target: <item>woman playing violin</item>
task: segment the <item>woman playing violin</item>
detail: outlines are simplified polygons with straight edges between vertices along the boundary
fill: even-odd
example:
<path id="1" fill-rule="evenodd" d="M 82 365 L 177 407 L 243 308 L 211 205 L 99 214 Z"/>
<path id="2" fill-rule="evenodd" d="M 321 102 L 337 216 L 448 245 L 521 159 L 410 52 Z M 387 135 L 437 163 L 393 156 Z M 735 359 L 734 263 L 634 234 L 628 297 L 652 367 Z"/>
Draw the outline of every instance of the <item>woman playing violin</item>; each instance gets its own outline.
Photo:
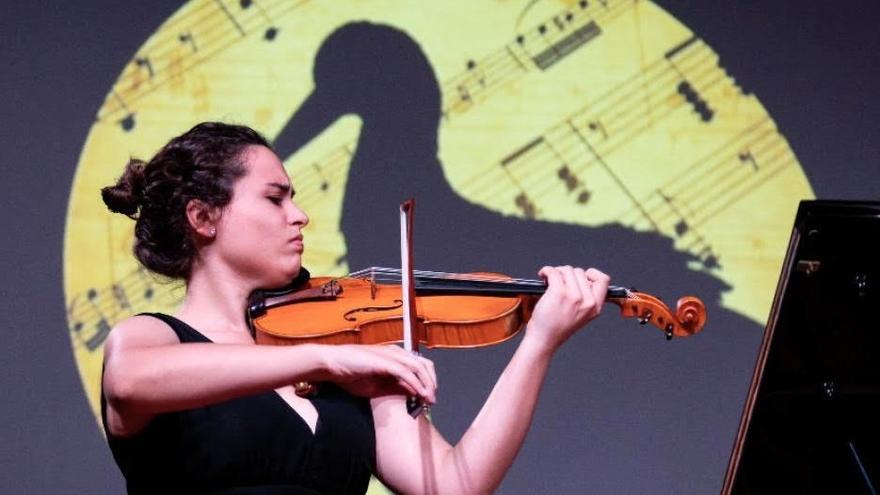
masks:
<path id="1" fill-rule="evenodd" d="M 536 305 L 516 351 L 476 418 L 456 445 L 449 445 L 423 415 L 414 420 L 405 410 L 406 396 L 416 396 L 429 405 L 437 401 L 438 380 L 430 360 L 407 353 L 398 346 L 334 345 L 257 346 L 243 316 L 249 294 L 256 289 L 284 286 L 299 274 L 308 217 L 295 203 L 294 187 L 267 141 L 250 128 L 219 123 L 202 123 L 166 144 L 150 162 L 131 160 L 117 184 L 101 191 L 109 209 L 136 218 L 134 252 L 140 262 L 155 273 L 185 281 L 187 294 L 175 315 L 140 314 L 117 324 L 106 341 L 101 410 L 109 443 L 131 493 L 365 493 L 371 473 L 400 493 L 488 493 L 496 489 L 514 459 L 530 425 L 541 386 L 554 352 L 576 331 L 599 314 L 610 278 L 596 269 L 545 267 L 539 272 L 549 286 Z M 320 393 L 310 399 L 296 396 L 292 384 L 302 381 L 321 383 Z"/>

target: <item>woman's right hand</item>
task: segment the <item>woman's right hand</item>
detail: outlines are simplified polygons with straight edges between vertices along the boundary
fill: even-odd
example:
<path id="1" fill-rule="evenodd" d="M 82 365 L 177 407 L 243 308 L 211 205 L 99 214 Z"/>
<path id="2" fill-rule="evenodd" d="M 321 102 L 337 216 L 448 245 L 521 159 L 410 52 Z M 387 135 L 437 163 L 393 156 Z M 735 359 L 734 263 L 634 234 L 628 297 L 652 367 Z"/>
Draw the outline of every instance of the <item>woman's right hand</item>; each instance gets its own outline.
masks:
<path id="1" fill-rule="evenodd" d="M 325 356 L 329 376 L 328 381 L 332 381 L 353 395 L 371 398 L 389 395 L 398 395 L 417 396 L 428 404 L 435 404 L 437 381 L 433 362 L 423 357 L 414 355 L 395 345 L 333 345 L 322 347 L 321 351 Z"/>

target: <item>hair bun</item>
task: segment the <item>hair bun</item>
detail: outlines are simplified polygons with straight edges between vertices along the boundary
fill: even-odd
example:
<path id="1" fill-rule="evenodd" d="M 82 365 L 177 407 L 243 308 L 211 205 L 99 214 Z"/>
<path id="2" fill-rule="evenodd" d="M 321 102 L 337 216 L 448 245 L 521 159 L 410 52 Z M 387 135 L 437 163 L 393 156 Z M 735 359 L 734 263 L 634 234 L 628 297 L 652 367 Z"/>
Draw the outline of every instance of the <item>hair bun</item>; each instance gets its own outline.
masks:
<path id="1" fill-rule="evenodd" d="M 102 198 L 105 204 L 111 212 L 124 214 L 130 217 L 134 217 L 143 203 L 144 168 L 146 164 L 142 160 L 134 159 L 130 159 L 122 175 L 115 185 L 104 187 L 101 191 Z"/>

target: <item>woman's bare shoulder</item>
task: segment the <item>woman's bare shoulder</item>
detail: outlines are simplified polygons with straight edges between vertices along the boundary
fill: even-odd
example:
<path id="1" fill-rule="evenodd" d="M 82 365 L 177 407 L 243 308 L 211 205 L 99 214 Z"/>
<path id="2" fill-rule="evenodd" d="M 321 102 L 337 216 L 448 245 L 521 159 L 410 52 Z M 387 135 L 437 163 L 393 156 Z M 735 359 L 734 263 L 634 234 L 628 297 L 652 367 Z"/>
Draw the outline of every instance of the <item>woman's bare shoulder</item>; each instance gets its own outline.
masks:
<path id="1" fill-rule="evenodd" d="M 105 343 L 105 355 L 131 348 L 158 346 L 179 343 L 178 337 L 167 323 L 153 316 L 142 314 L 127 318 L 117 323 L 111 331 Z"/>

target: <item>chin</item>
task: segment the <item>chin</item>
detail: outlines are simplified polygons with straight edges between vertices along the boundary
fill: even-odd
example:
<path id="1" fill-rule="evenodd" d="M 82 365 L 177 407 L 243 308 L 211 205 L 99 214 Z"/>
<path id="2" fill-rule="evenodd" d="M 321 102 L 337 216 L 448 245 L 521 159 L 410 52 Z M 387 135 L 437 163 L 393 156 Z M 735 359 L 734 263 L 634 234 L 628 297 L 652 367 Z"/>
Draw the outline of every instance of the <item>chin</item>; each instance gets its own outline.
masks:
<path id="1" fill-rule="evenodd" d="M 295 267 L 286 267 L 278 272 L 281 276 L 281 281 L 280 286 L 286 285 L 295 279 L 300 273 L 302 268 L 301 264 L 297 263 Z"/>
<path id="2" fill-rule="evenodd" d="M 266 275 L 264 282 L 266 284 L 265 288 L 276 288 L 284 286 L 288 284 L 298 276 L 302 268 L 301 256 L 298 252 L 294 254 L 286 253 L 274 259 L 273 263 L 266 265 L 261 268 L 261 272 Z"/>

